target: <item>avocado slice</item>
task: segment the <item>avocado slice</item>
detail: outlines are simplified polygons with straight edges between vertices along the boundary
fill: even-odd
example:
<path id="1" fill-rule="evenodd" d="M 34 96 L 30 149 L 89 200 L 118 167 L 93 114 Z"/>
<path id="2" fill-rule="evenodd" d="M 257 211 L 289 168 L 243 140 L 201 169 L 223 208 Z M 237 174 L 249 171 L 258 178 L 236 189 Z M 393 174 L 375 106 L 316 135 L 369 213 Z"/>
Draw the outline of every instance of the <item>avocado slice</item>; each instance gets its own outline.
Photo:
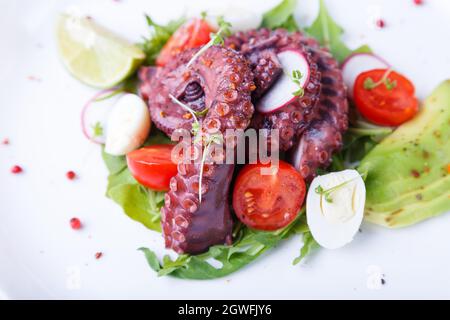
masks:
<path id="1" fill-rule="evenodd" d="M 392 134 L 375 147 L 362 161 L 358 169 L 359 172 L 367 174 L 366 184 L 367 194 L 365 216 L 367 221 L 391 228 L 405 227 L 419 222 L 434 216 L 450 211 L 450 175 L 449 171 L 450 159 L 450 79 L 440 85 L 425 101 L 419 114 L 412 120 L 401 126 Z"/>

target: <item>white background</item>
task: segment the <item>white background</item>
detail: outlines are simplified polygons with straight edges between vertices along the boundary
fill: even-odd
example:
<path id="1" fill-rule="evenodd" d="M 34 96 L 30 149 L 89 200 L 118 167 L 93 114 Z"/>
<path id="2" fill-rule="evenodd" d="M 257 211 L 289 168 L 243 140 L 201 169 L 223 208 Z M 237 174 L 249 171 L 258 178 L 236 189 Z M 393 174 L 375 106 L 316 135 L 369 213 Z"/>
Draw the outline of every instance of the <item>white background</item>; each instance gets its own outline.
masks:
<path id="1" fill-rule="evenodd" d="M 147 245 L 161 254 L 163 245 L 161 237 L 127 218 L 116 205 L 104 197 L 107 173 L 101 160 L 99 148 L 86 141 L 80 130 L 80 112 L 83 104 L 95 91 L 72 79 L 59 62 L 54 43 L 54 24 L 57 13 L 69 7 L 80 10 L 131 40 L 136 41 L 147 32 L 143 15 L 145 11 L 160 22 L 180 16 L 187 4 L 204 8 L 200 1 L 107 0 L 63 1 L 14 1 L 0 0 L 0 36 L 2 43 L 0 54 L 0 141 L 7 137 L 11 140 L 10 146 L 0 146 L 0 297 L 19 298 L 184 298 L 194 299 L 217 298 L 297 298 L 450 298 L 450 215 L 444 215 L 411 228 L 393 231 L 365 224 L 352 245 L 338 251 L 320 250 L 299 267 L 290 265 L 302 245 L 299 238 L 292 239 L 236 274 L 214 281 L 184 281 L 166 277 L 158 279 L 136 248 Z M 400 71 L 414 80 L 420 98 L 424 98 L 441 81 L 450 77 L 450 0 L 425 0 L 426 5 L 417 8 L 411 0 L 384 1 L 378 0 L 327 1 L 332 16 L 346 29 L 345 41 L 352 46 L 367 43 Z M 317 0 L 299 0 L 297 18 L 302 25 L 309 24 L 317 13 Z M 379 290 L 369 290 L 367 268 L 372 265 L 380 267 L 385 275 L 386 285 Z M 278 1 L 241 1 L 256 13 L 264 11 Z M 85 224 L 85 228 L 77 233 L 69 228 L 69 219 L 77 215 Z M 385 30 L 375 30 L 372 19 L 380 15 L 387 23 Z M 75 170 L 81 178 L 72 182 L 65 178 L 66 170 Z M 9 171 L 13 164 L 20 164 L 26 172 L 13 176 Z M 95 260 L 94 254 L 98 251 L 104 252 L 103 259 Z"/>

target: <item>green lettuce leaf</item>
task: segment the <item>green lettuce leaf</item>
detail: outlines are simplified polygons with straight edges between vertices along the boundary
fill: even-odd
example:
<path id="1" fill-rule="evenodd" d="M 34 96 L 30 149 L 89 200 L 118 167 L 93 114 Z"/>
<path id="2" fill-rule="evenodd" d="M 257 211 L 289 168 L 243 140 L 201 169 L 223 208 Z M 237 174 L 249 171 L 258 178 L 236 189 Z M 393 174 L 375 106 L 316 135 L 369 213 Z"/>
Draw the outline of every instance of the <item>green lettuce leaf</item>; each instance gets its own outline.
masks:
<path id="1" fill-rule="evenodd" d="M 293 266 L 298 264 L 306 257 L 311 254 L 311 252 L 320 247 L 313 237 L 311 232 L 307 232 L 303 233 L 303 247 L 301 248 L 299 257 L 295 258 L 293 262 Z"/>
<path id="2" fill-rule="evenodd" d="M 238 223 L 234 232 L 235 240 L 232 246 L 212 246 L 207 253 L 195 256 L 181 255 L 173 261 L 169 256 L 164 256 L 161 262 L 153 251 L 147 248 L 139 248 L 144 254 L 150 267 L 160 276 L 168 275 L 184 279 L 213 279 L 226 276 L 244 267 L 278 245 L 282 241 L 295 235 L 303 234 L 303 246 L 300 251 L 300 255 L 293 261 L 296 265 L 319 246 L 307 228 L 306 216 L 303 212 L 296 221 L 286 228 L 275 232 L 266 232 L 254 231 Z M 110 173 L 108 185 L 107 195 L 122 207 L 127 215 L 153 230 L 160 231 L 160 209 L 163 205 L 164 193 L 150 191 L 140 186 L 130 174 L 124 157 L 113 157 L 104 153 L 103 157 Z M 322 45 L 328 47 L 333 55 L 341 62 L 351 54 L 357 52 L 372 52 L 368 46 L 363 46 L 353 51 L 344 44 L 341 39 L 344 30 L 330 17 L 323 0 L 321 0 L 319 16 L 316 20 L 305 32 L 318 39 Z M 353 132 L 348 134 L 345 139 L 346 145 L 343 152 L 335 156 L 332 170 L 341 170 L 349 165 L 349 154 L 359 154 L 353 158 L 361 159 L 377 142 L 379 138 L 379 132 L 370 131 L 364 132 Z M 148 16 L 147 20 L 152 32 L 151 37 L 144 40 L 140 45 L 147 56 L 146 64 L 153 64 L 161 49 L 176 29 L 183 23 L 185 19 L 180 19 L 163 26 L 154 23 Z M 264 14 L 262 26 L 273 29 L 281 27 L 291 31 L 298 31 L 299 28 L 294 18 L 294 12 L 297 4 L 297 0 L 283 0 L 280 4 L 268 12 Z M 163 133 L 157 131 L 152 133 L 146 144 L 170 143 Z M 222 267 L 214 266 L 210 263 L 212 259 Z"/>
<path id="3" fill-rule="evenodd" d="M 332 18 L 329 13 L 323 0 L 320 0 L 320 4 L 319 15 L 310 27 L 306 28 L 306 32 L 311 36 L 318 40 L 323 46 L 327 47 L 336 59 L 341 63 L 350 55 L 353 53 L 371 52 L 371 49 L 365 45 L 355 50 L 349 49 L 342 40 L 341 38 L 344 32 L 341 26 L 338 25 Z"/>
<path id="4" fill-rule="evenodd" d="M 280 28 L 284 28 L 290 31 L 298 31 L 299 29 L 294 17 L 293 14 L 297 6 L 297 0 L 283 0 L 281 3 L 263 15 L 263 20 L 261 26 L 267 28 L 271 29 Z"/>
<path id="5" fill-rule="evenodd" d="M 197 256 L 181 255 L 174 261 L 168 256 L 164 256 L 161 264 L 154 252 L 147 248 L 139 248 L 144 253 L 150 267 L 160 276 L 168 275 L 183 279 L 192 279 L 201 280 L 214 279 L 226 276 L 244 267 L 277 245 L 283 240 L 295 235 L 299 230 L 307 230 L 304 210 L 301 211 L 299 218 L 286 228 L 273 232 L 256 231 L 248 228 L 239 223 L 236 227 L 234 232 L 235 240 L 232 246 L 214 246 L 210 248 L 208 252 Z M 214 265 L 210 262 L 214 259 Z"/>
<path id="6" fill-rule="evenodd" d="M 176 20 L 171 21 L 166 25 L 160 25 L 156 23 L 147 15 L 145 15 L 147 23 L 150 28 L 150 37 L 146 38 L 144 37 L 142 42 L 137 45 L 143 50 L 146 55 L 146 58 L 144 64 L 149 65 L 154 65 L 155 61 L 161 50 L 166 43 L 174 32 L 185 22 L 185 18 L 181 18 Z"/>
<path id="7" fill-rule="evenodd" d="M 111 156 L 102 150 L 102 157 L 109 172 L 106 195 L 119 205 L 130 218 L 141 223 L 149 229 L 160 232 L 160 210 L 164 203 L 164 192 L 158 192 L 150 190 L 140 185 L 131 174 L 127 167 L 125 156 Z M 144 145 L 161 144 L 172 143 L 165 135 L 154 128 L 151 135 Z"/>

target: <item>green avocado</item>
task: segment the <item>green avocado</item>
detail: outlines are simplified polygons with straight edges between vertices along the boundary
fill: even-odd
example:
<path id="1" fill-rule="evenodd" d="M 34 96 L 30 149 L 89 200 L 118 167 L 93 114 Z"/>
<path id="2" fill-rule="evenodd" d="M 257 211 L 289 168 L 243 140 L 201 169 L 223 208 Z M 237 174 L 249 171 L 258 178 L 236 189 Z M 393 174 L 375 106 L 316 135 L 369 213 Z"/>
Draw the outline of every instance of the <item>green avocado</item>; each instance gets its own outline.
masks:
<path id="1" fill-rule="evenodd" d="M 366 184 L 367 194 L 365 212 L 365 219 L 370 222 L 391 228 L 398 228 L 412 225 L 424 220 L 450 211 L 450 83 L 449 79 L 440 85 L 425 101 L 419 114 L 412 120 L 401 126 L 392 134 L 375 147 L 361 162 L 358 171 L 367 175 Z"/>

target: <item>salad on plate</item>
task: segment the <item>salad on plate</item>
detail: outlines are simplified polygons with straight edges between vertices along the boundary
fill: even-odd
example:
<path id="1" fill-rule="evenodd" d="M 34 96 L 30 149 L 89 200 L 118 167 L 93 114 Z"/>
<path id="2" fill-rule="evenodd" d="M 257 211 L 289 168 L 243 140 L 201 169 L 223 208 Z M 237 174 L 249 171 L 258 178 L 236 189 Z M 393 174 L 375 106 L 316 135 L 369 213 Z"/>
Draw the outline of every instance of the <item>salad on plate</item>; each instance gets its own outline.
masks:
<path id="1" fill-rule="evenodd" d="M 150 35 L 137 44 L 132 44 L 112 33 L 88 17 L 62 14 L 57 25 L 57 40 L 62 60 L 70 73 L 85 84 L 102 89 L 83 106 L 81 121 L 83 133 L 92 142 L 101 145 L 103 158 L 109 173 L 106 195 L 118 204 L 128 216 L 164 238 L 166 248 L 176 253 L 160 257 L 144 244 L 141 249 L 150 267 L 160 276 L 168 275 L 186 279 L 213 279 L 231 274 L 267 253 L 283 241 L 299 234 L 304 239 L 299 252 L 293 254 L 293 265 L 298 264 L 317 248 L 338 249 L 352 242 L 364 220 L 390 228 L 406 227 L 450 210 L 450 80 L 443 83 L 422 103 L 416 98 L 414 84 L 402 73 L 366 46 L 351 50 L 342 40 L 343 29 L 333 20 L 322 0 L 317 20 L 308 28 L 299 28 L 294 15 L 296 0 L 284 0 L 262 16 L 239 9 L 206 11 L 161 25 L 146 15 Z"/>

